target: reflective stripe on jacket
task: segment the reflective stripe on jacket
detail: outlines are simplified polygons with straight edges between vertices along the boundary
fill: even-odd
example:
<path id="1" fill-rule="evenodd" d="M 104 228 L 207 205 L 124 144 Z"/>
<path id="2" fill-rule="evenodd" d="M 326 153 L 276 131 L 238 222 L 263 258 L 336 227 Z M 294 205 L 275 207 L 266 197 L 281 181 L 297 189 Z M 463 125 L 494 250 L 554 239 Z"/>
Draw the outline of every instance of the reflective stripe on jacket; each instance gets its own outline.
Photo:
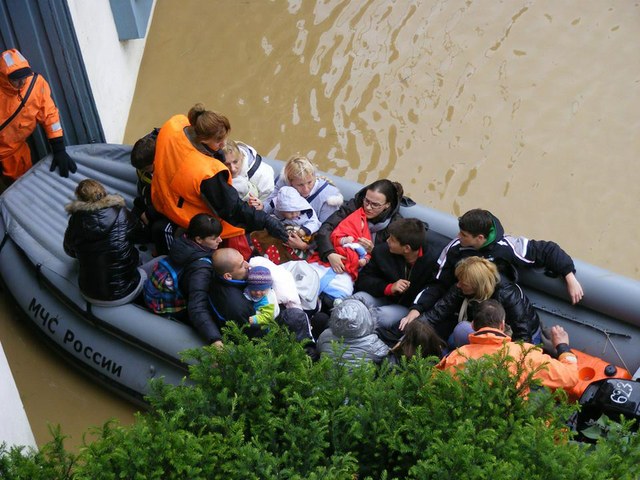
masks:
<path id="1" fill-rule="evenodd" d="M 48 139 L 60 137 L 64 134 L 60 124 L 59 112 L 51 96 L 49 83 L 39 74 L 30 96 L 18 115 L 0 132 L 0 159 L 9 156 L 16 152 L 19 148 L 33 132 L 38 124 L 42 125 Z M 4 51 L 0 56 L 0 124 L 12 115 L 17 109 L 33 78 L 33 75 L 27 78 L 21 89 L 15 88 L 10 82 L 8 77 L 12 72 L 24 68 L 30 68 L 27 61 L 16 49 Z"/>

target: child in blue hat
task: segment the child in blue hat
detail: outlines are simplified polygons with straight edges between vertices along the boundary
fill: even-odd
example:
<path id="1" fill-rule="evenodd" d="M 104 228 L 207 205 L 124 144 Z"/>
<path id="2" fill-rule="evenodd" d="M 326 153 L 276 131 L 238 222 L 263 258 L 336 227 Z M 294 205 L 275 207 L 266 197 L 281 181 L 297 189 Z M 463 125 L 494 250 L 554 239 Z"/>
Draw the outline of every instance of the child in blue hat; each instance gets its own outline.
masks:
<path id="1" fill-rule="evenodd" d="M 272 286 L 273 282 L 270 270 L 263 266 L 254 266 L 249 271 L 247 281 L 247 286 L 244 291 L 245 297 L 254 302 L 254 306 L 256 314 L 251 316 L 248 320 L 251 325 L 257 325 L 268 328 L 271 325 L 275 325 L 275 319 L 279 314 L 279 308 L 276 296 Z"/>

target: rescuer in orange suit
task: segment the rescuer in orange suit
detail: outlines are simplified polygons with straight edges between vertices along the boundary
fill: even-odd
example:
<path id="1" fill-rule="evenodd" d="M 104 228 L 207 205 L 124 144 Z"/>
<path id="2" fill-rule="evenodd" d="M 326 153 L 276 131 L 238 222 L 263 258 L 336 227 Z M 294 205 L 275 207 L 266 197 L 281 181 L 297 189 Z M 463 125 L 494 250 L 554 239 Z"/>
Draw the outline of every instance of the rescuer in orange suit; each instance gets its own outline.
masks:
<path id="1" fill-rule="evenodd" d="M 30 149 L 26 141 L 39 124 L 43 127 L 53 153 L 51 172 L 57 167 L 61 177 L 68 177 L 69 171 L 73 173 L 77 170 L 75 162 L 70 158 L 65 149 L 63 134 L 58 110 L 52 99 L 49 84 L 42 76 L 33 72 L 24 56 L 15 48 L 3 52 L 0 57 L 0 159 L 2 180 L 9 184 L 26 172 L 32 165 Z"/>
<path id="2" fill-rule="evenodd" d="M 492 355 L 502 353 L 507 356 L 509 370 L 514 374 L 521 373 L 523 378 L 527 375 L 533 374 L 533 378 L 540 380 L 542 384 L 553 390 L 560 388 L 570 391 L 579 381 L 577 359 L 576 355 L 572 352 L 569 346 L 569 337 L 566 331 L 560 326 L 551 326 L 551 339 L 558 356 L 557 360 L 546 354 L 539 348 L 529 343 L 514 343 L 509 336 L 504 333 L 506 312 L 497 300 L 489 299 L 480 303 L 473 320 L 475 332 L 468 335 L 470 343 L 454 350 L 438 364 L 437 368 L 455 373 L 464 366 L 467 361 L 480 358 L 486 355 Z M 518 362 L 522 362 L 524 372 L 518 372 Z"/>

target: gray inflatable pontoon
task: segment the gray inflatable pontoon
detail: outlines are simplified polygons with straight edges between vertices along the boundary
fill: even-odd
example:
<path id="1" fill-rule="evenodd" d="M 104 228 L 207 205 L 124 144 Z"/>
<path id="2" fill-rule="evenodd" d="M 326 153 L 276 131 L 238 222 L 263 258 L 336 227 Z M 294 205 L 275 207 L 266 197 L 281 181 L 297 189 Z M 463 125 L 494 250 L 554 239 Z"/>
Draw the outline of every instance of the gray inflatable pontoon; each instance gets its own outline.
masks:
<path id="1" fill-rule="evenodd" d="M 106 308 L 89 304 L 80 294 L 77 284 L 77 262 L 64 253 L 62 243 L 68 220 L 64 207 L 72 198 L 77 182 L 88 177 L 102 182 L 108 191 L 122 194 L 130 207 L 136 194 L 136 175 L 129 158 L 131 147 L 122 145 L 93 144 L 69 147 L 68 151 L 78 164 L 78 171 L 66 179 L 49 172 L 51 156 L 44 159 L 0 196 L 0 274 L 8 289 L 28 318 L 46 340 L 76 365 L 132 400 L 140 402 L 149 391 L 148 380 L 160 377 L 171 383 L 178 383 L 187 375 L 187 367 L 180 358 L 181 351 L 202 346 L 203 342 L 189 326 L 155 315 L 135 304 Z M 545 276 L 543 272 L 529 271 L 521 272 L 521 283 L 538 310 L 544 325 L 560 324 L 569 331 L 571 346 L 625 368 L 634 374 L 640 366 L 640 283 L 576 260 L 577 276 L 584 288 L 585 296 L 579 306 L 570 306 L 563 280 Z M 442 248 L 457 232 L 457 220 L 453 216 L 417 205 L 402 210 L 404 217 L 416 217 L 430 224 L 429 239 Z M 351 197 L 362 185 L 336 177 L 331 177 L 347 199 Z M 278 172 L 282 162 L 268 160 Z M 141 257 L 150 258 L 144 248 Z"/>

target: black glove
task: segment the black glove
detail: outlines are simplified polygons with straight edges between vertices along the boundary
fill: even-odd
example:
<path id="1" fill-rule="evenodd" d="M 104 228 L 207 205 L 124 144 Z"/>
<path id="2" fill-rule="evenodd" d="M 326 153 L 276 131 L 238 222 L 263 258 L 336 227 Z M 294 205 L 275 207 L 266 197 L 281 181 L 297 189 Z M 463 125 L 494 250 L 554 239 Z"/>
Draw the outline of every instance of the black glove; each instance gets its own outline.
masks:
<path id="1" fill-rule="evenodd" d="M 289 241 L 289 236 L 287 231 L 281 221 L 274 216 L 268 215 L 265 221 L 265 227 L 271 236 L 280 239 L 285 243 Z"/>
<path id="2" fill-rule="evenodd" d="M 65 149 L 64 141 L 64 137 L 58 137 L 49 140 L 53 154 L 53 158 L 50 171 L 54 171 L 57 166 L 59 169 L 59 175 L 66 178 L 69 174 L 69 172 L 74 173 L 78 170 L 75 162 L 68 154 Z"/>

